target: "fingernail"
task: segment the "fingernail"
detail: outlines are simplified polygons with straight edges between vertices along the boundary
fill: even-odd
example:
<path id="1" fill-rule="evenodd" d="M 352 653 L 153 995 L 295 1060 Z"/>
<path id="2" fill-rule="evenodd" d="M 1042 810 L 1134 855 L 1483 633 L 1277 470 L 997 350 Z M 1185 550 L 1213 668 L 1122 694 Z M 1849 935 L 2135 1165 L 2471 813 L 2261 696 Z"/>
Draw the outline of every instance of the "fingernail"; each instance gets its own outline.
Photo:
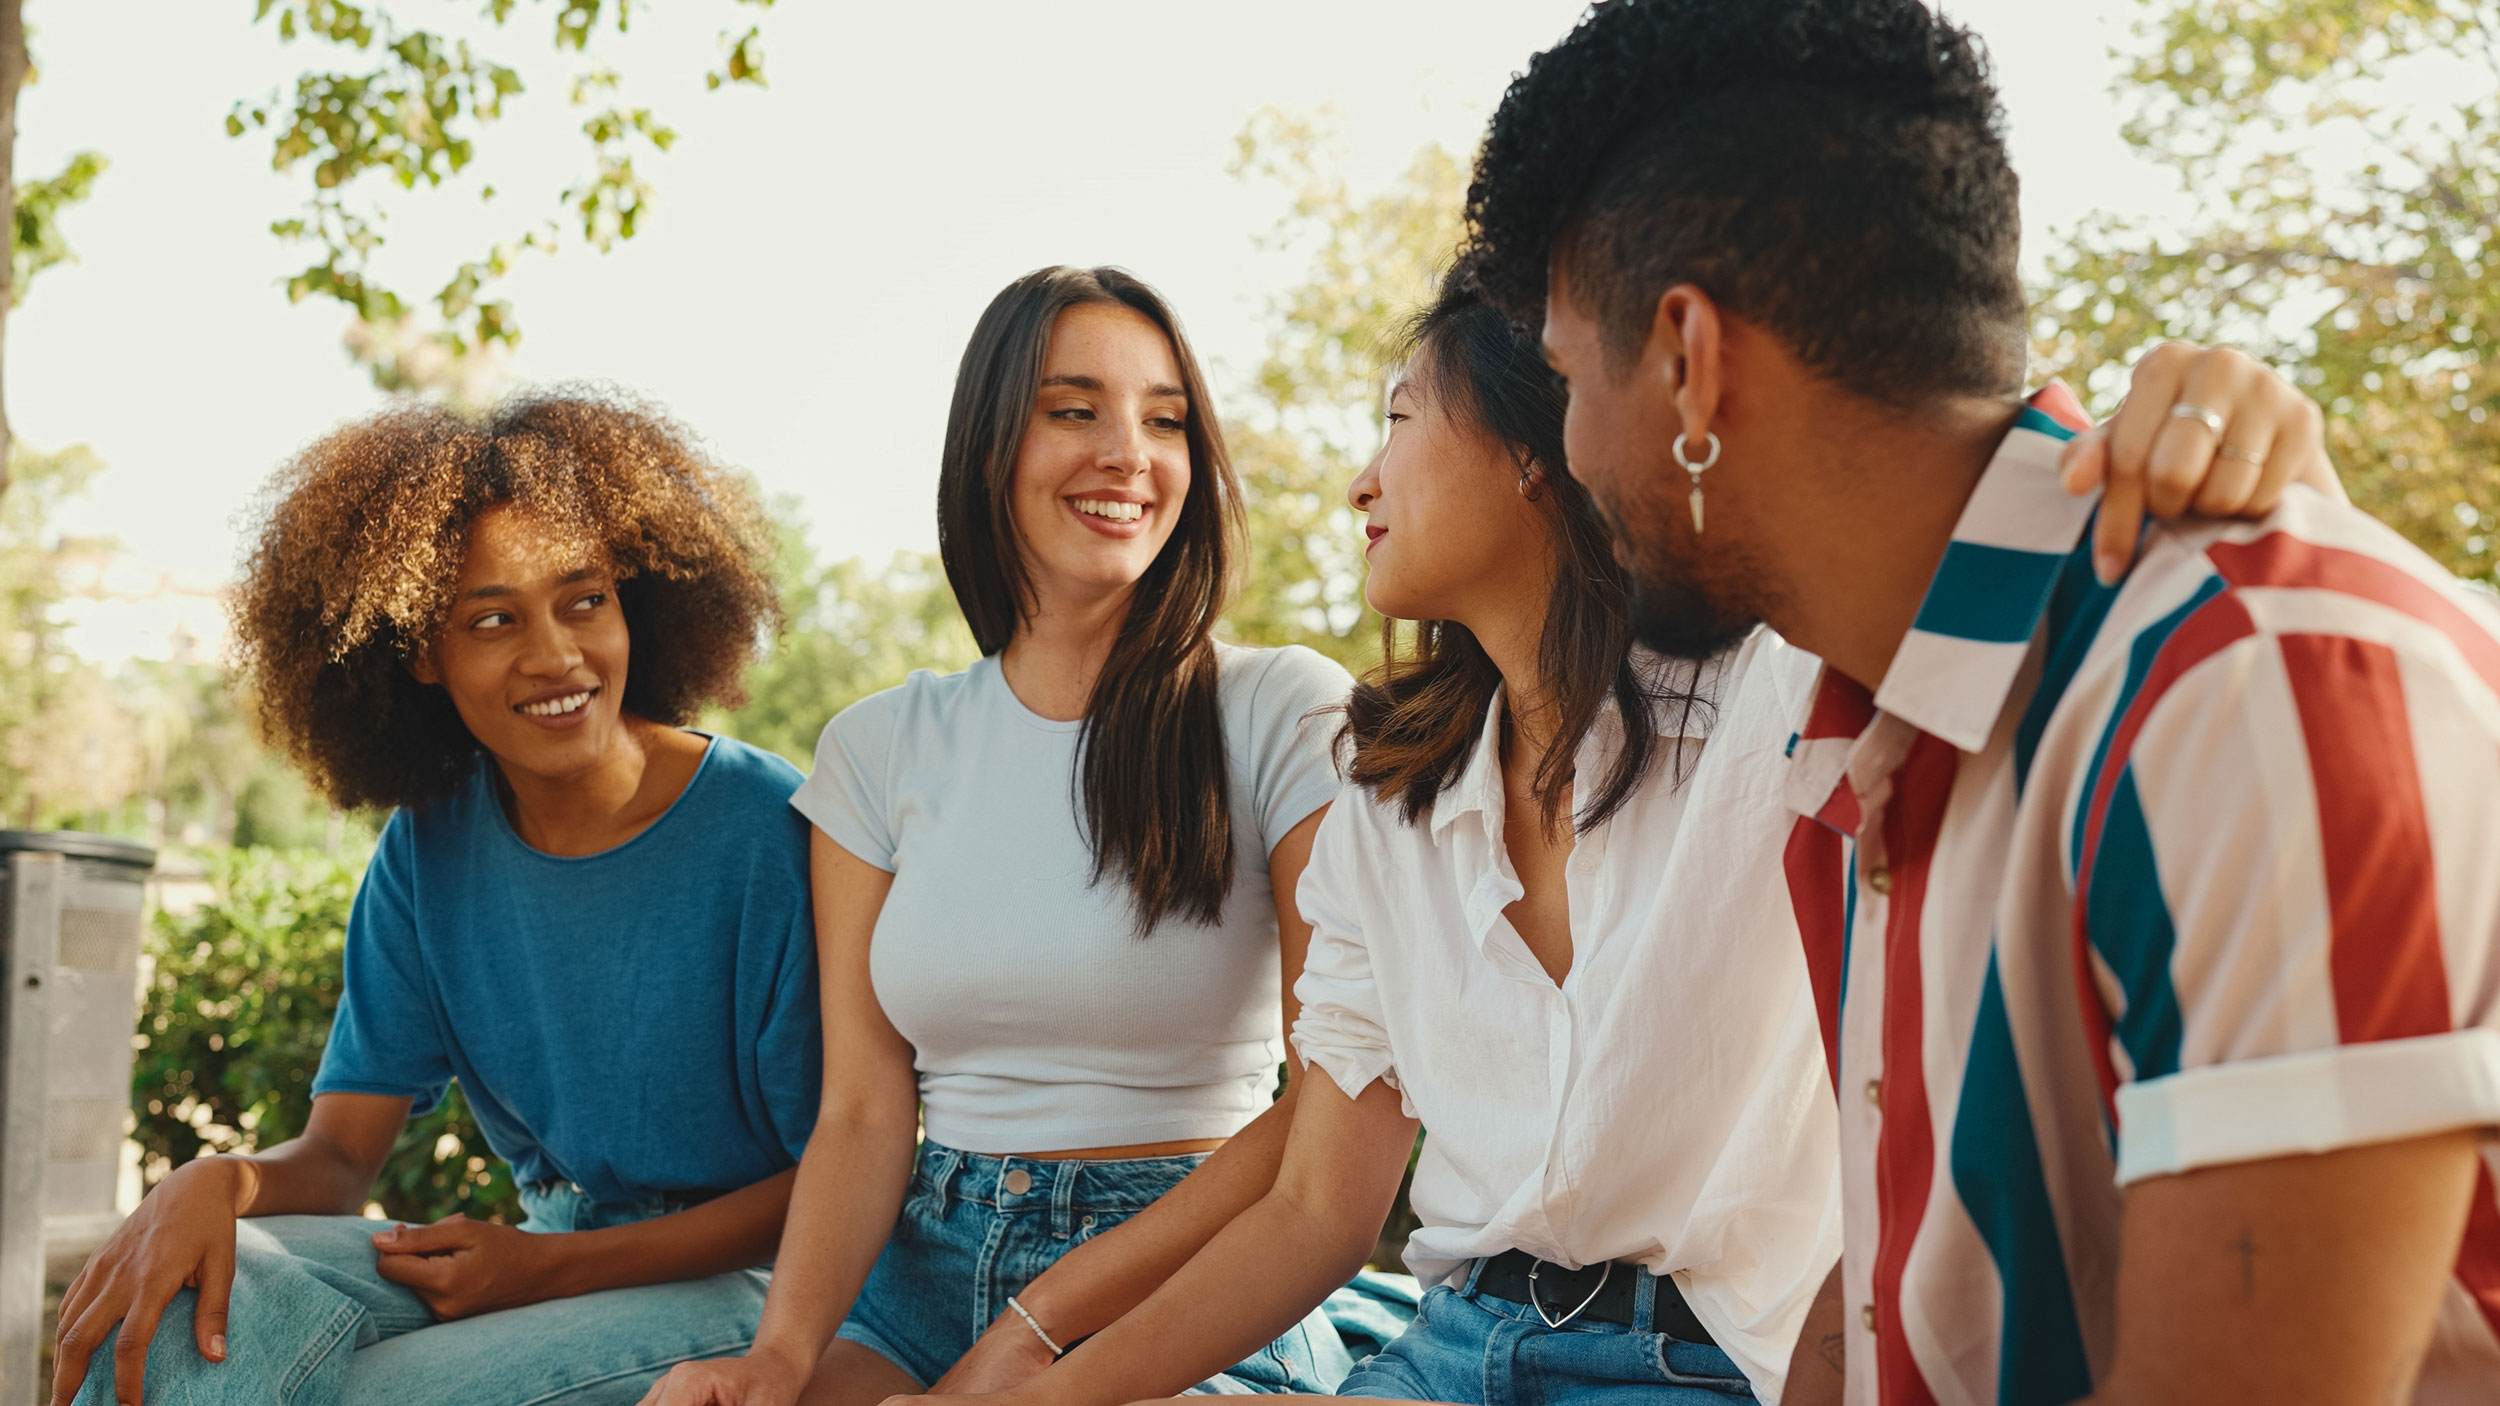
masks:
<path id="1" fill-rule="evenodd" d="M 2094 564 L 2096 578 L 2104 586 L 2115 584 L 2123 570 L 2123 563 L 2114 557 L 2104 554 L 2096 554 Z"/>
<path id="2" fill-rule="evenodd" d="M 212 1335 L 210 1342 L 210 1352 L 213 1359 L 222 1362 L 227 1356 L 227 1339 L 223 1334 Z"/>

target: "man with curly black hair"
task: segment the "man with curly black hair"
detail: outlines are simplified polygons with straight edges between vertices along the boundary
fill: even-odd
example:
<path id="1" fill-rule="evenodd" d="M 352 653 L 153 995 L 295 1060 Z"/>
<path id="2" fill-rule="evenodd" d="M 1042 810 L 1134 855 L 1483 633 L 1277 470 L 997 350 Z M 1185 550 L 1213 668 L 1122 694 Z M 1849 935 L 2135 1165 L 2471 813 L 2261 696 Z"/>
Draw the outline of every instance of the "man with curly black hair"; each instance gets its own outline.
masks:
<path id="1" fill-rule="evenodd" d="M 1841 1098 L 1846 1310 L 1833 1326 L 1852 1402 L 2500 1401 L 2500 1217 L 2489 1138 L 2500 1100 L 2500 608 L 2346 505 L 2297 491 L 2261 521 L 2159 523 L 2141 539 L 2093 527 L 2097 495 L 2059 483 L 2063 447 L 2084 490 L 2104 452 L 2061 387 L 2025 397 L 2017 194 L 1988 63 L 1976 39 L 1912 0 L 1607 0 L 1512 85 L 1469 191 L 1469 269 L 1486 294 L 1541 335 L 1570 392 L 1567 449 L 1636 577 L 1639 633 L 1656 648 L 1702 657 L 1764 622 L 1827 663 L 1789 742 L 1787 870 Z M 2224 437 L 2260 370 L 2235 361 L 2182 372 L 2154 357 L 2181 397 L 2149 439 L 2156 511 L 2186 507 L 2193 467 L 2227 482 L 2264 471 L 2277 446 Z"/>

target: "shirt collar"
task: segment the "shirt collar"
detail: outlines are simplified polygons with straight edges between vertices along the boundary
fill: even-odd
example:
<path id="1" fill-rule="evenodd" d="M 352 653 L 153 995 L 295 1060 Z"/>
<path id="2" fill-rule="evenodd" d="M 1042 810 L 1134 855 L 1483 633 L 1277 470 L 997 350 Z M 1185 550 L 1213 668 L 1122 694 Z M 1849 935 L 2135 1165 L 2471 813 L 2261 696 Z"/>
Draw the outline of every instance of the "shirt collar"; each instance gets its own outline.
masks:
<path id="1" fill-rule="evenodd" d="M 1489 703 L 1468 760 L 1458 777 L 1436 797 L 1430 816 L 1430 830 L 1437 844 L 1444 831 L 1464 815 L 1499 817 L 1503 803 L 1500 744 L 1506 690 L 1498 686 Z"/>
<path id="2" fill-rule="evenodd" d="M 2090 425 L 2073 393 L 2054 382 L 2032 396 L 1984 471 L 1959 519 L 1909 633 L 1900 645 L 1873 701 L 1874 706 L 1969 753 L 1980 750 L 1990 736 L 2018 677 L 2061 570 L 2097 507 L 2098 495 L 2071 496 L 2059 482 L 2058 457 L 2064 444 Z"/>
<path id="3" fill-rule="evenodd" d="M 1717 695 L 1734 650 L 1697 664 L 1673 659 L 1636 646 L 1630 655 L 1634 669 L 1655 698 L 1690 692 L 1698 695 L 1700 707 L 1665 701 L 1652 709 L 1652 725 L 1660 738 L 1706 740 L 1715 722 Z M 1429 826 L 1436 840 L 1448 826 L 1464 815 L 1500 816 L 1505 802 L 1501 772 L 1501 724 L 1507 688 L 1496 687 L 1464 771 L 1435 801 Z M 1578 775 L 1594 775 L 1610 762 L 1621 742 L 1622 713 L 1610 703 L 1599 712 L 1587 736 L 1582 739 L 1576 762 Z"/>

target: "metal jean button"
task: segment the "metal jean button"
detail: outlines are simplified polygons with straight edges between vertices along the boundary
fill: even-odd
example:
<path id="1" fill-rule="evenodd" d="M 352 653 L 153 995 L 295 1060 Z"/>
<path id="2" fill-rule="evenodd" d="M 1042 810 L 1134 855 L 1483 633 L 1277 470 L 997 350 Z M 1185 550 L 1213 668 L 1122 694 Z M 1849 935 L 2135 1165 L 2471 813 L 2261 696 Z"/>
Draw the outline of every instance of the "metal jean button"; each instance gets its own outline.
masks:
<path id="1" fill-rule="evenodd" d="M 1033 1183 L 1032 1175 L 1024 1168 L 1018 1167 L 1008 1171 L 1002 1180 L 1002 1187 L 1009 1195 L 1023 1195 L 1031 1190 Z"/>

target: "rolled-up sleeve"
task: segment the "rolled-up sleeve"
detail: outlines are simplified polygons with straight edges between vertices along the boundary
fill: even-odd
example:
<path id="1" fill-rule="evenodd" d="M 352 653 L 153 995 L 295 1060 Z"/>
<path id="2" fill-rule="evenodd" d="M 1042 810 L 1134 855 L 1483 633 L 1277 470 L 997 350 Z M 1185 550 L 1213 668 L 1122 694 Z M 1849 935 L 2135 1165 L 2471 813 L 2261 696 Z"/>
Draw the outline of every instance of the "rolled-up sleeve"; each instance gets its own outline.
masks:
<path id="1" fill-rule="evenodd" d="M 2079 914 L 2109 1018 L 2122 1184 L 2214 1165 L 2335 1150 L 2459 1129 L 2500 1127 L 2500 1001 L 2490 993 L 2492 934 L 2500 931 L 2500 885 L 2483 856 L 2500 818 L 2500 749 L 2488 705 L 2432 650 L 2319 634 L 2251 634 L 2180 677 L 2147 713 L 2131 748 L 2089 794 Z"/>
<path id="2" fill-rule="evenodd" d="M 1333 807 L 1320 826 L 1297 892 L 1297 905 L 1313 929 L 1302 974 L 1295 988 L 1301 1011 L 1290 1036 L 1298 1059 L 1323 1071 L 1350 1098 L 1358 1096 L 1376 1079 L 1398 1087 L 1383 1006 L 1359 914 L 1350 899 L 1355 878 L 1353 830 L 1366 807 L 1359 803 Z"/>

